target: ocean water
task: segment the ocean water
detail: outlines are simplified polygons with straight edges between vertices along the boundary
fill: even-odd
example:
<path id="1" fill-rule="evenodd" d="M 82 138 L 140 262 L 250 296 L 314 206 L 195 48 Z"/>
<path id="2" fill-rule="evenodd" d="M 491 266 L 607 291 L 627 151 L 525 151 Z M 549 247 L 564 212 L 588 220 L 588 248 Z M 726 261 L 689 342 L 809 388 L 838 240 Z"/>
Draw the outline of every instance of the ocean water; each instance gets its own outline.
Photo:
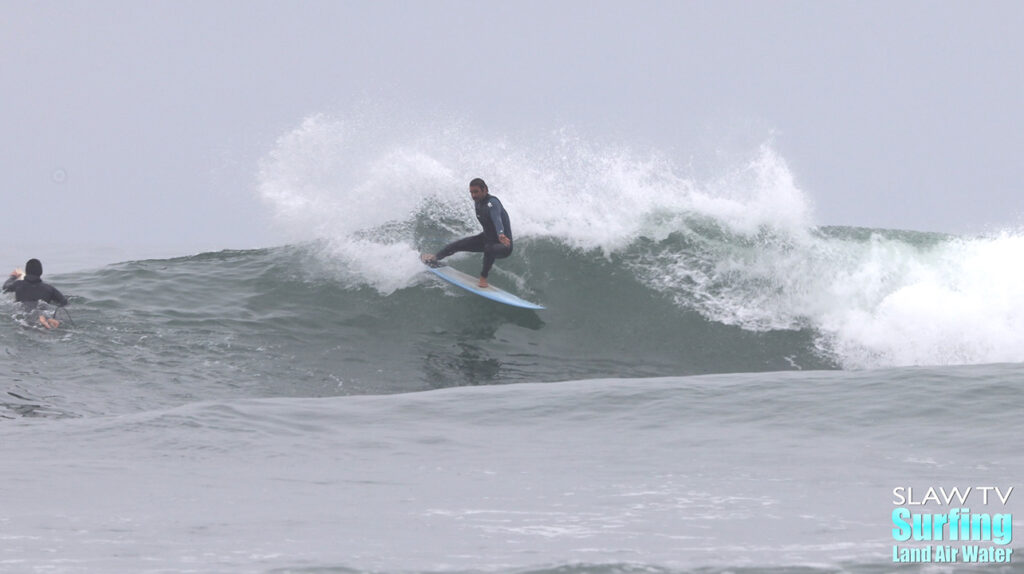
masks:
<path id="1" fill-rule="evenodd" d="M 73 298 L 64 328 L 49 333 L 27 325 L 12 302 L 3 300 L 3 398 L 0 402 L 0 572 L 416 572 L 487 573 L 1019 572 L 1021 564 L 894 564 L 893 488 L 913 488 L 918 502 L 929 487 L 972 489 L 971 512 L 1019 514 L 1024 343 L 1024 236 L 1011 230 L 978 237 L 814 225 L 812 205 L 770 147 L 711 179 L 684 176 L 663 157 L 588 145 L 562 134 L 536 155 L 505 141 L 465 147 L 458 134 L 399 145 L 365 145 L 359 128 L 315 116 L 281 138 L 262 166 L 258 191 L 294 239 L 287 246 L 116 262 L 65 272 L 48 265 L 47 278 Z M 478 165 L 509 210 L 517 237 L 514 257 L 499 262 L 491 282 L 549 307 L 541 313 L 507 308 L 459 291 L 423 272 L 416 255 L 475 229 L 463 175 Z M 1014 490 L 1005 503 L 977 498 L 989 486 Z M 474 274 L 480 261 L 475 255 L 452 258 L 454 266 Z M 933 502 L 914 511 L 949 510 Z"/>

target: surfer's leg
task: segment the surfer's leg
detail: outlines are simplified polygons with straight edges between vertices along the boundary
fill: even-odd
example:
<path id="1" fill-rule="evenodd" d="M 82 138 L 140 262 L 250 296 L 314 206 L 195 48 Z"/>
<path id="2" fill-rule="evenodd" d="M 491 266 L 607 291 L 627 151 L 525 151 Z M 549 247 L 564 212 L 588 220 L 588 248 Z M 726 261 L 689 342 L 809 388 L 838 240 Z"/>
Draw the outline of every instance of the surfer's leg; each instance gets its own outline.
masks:
<path id="1" fill-rule="evenodd" d="M 485 251 L 484 254 L 482 272 L 481 270 L 480 276 L 481 280 L 480 281 L 481 286 L 484 286 L 492 266 L 496 258 L 489 252 Z"/>
<path id="2" fill-rule="evenodd" d="M 435 254 L 435 259 L 439 261 L 457 252 L 480 252 L 484 251 L 485 245 L 485 241 L 483 233 L 478 235 L 464 238 L 453 242 L 447 245 Z"/>
<path id="3" fill-rule="evenodd" d="M 482 279 L 486 279 L 493 264 L 496 259 L 502 259 L 508 257 L 512 251 L 512 245 L 506 246 L 500 243 L 487 243 L 483 250 L 484 254 L 483 267 L 481 274 Z"/>

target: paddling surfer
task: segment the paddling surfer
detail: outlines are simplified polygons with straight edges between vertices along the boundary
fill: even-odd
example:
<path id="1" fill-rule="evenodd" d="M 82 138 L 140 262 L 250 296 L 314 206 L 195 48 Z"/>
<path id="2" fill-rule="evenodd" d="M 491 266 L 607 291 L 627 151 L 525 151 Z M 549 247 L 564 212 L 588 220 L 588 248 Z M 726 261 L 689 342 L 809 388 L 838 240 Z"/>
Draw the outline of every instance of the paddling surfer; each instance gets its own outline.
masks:
<path id="1" fill-rule="evenodd" d="M 34 310 L 40 300 L 63 307 L 68 304 L 68 300 L 59 290 L 41 280 L 43 269 L 40 261 L 34 258 L 27 261 L 24 272 L 20 269 L 15 269 L 2 287 L 3 292 L 14 292 L 16 301 L 21 303 L 26 310 Z M 55 319 L 40 314 L 38 318 L 40 324 L 49 329 L 58 327 L 61 323 Z"/>

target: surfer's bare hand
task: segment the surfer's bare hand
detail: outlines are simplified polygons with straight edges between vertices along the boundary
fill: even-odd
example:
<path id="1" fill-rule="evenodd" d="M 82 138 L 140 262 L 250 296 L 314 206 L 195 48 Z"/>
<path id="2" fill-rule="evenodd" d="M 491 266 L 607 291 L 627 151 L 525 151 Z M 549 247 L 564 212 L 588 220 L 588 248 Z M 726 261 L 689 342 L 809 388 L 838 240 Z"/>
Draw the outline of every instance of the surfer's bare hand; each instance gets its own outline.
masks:
<path id="1" fill-rule="evenodd" d="M 505 234 L 501 234 L 498 238 L 500 243 L 506 247 L 510 245 L 511 241 Z"/>

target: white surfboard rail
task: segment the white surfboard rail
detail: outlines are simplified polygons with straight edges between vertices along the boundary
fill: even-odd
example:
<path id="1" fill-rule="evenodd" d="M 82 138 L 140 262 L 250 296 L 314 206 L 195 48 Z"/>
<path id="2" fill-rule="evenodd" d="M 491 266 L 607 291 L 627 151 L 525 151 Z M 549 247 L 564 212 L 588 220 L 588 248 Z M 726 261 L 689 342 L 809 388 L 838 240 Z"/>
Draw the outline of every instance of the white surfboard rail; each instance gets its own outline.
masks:
<path id="1" fill-rule="evenodd" d="M 545 307 L 531 302 L 493 286 L 482 288 L 477 285 L 480 280 L 446 265 L 435 267 L 428 267 L 427 270 L 444 280 L 459 287 L 488 299 L 508 305 L 520 308 L 544 311 Z"/>

